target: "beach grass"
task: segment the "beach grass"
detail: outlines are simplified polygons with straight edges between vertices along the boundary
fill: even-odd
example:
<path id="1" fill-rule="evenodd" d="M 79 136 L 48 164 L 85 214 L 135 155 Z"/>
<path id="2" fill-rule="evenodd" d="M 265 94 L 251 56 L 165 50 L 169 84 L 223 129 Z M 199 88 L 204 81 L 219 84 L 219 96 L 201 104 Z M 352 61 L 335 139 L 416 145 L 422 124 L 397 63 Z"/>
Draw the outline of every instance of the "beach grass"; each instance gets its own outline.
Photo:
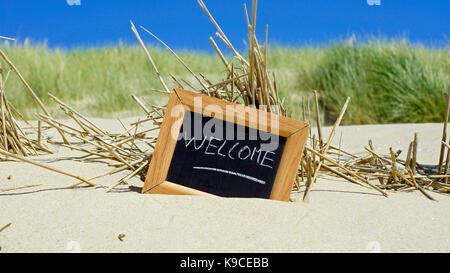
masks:
<path id="1" fill-rule="evenodd" d="M 450 76 L 450 50 L 431 50 L 418 46 L 413 46 L 407 43 L 396 42 L 388 44 L 371 43 L 360 46 L 336 45 L 325 51 L 324 55 L 320 63 L 311 74 L 306 76 L 302 85 L 323 91 L 322 101 L 325 107 L 325 112 L 332 120 L 339 112 L 339 107 L 348 95 L 353 98 L 353 105 L 348 109 L 346 123 L 356 124 L 377 123 L 402 123 L 441 122 L 445 115 L 446 103 L 442 94 L 448 91 Z"/>
<path id="2" fill-rule="evenodd" d="M 318 91 L 325 125 L 330 124 L 337 116 L 347 96 L 353 97 L 342 124 L 406 123 L 413 122 L 442 122 L 446 108 L 443 96 L 450 86 L 450 48 L 431 48 L 402 41 L 375 41 L 353 44 L 344 41 L 327 47 L 305 47 L 297 48 L 273 45 L 269 47 L 268 68 L 275 73 L 278 89 L 291 117 L 302 119 L 302 103 L 312 109 L 313 89 Z M 49 92 L 90 116 L 105 117 L 131 116 L 142 113 L 130 95 L 136 95 L 155 104 L 163 104 L 167 97 L 151 90 L 162 89 L 159 81 L 142 48 L 136 45 L 123 45 L 66 50 L 49 48 L 43 44 L 16 44 L 8 42 L 0 46 L 44 103 L 52 114 L 58 115 L 57 106 L 47 94 Z M 183 50 L 177 52 L 194 72 L 203 74 L 213 81 L 222 81 L 227 74 L 219 58 L 212 53 Z M 180 83 L 187 89 L 198 88 L 192 76 L 170 53 L 159 47 L 149 46 L 149 50 L 165 81 L 175 87 L 170 75 L 186 80 Z M 5 88 L 8 98 L 25 115 L 32 118 L 38 107 L 15 75 L 11 74 Z M 2 68 L 7 71 L 6 63 L 1 62 Z M 229 61 L 233 59 L 230 54 Z"/>

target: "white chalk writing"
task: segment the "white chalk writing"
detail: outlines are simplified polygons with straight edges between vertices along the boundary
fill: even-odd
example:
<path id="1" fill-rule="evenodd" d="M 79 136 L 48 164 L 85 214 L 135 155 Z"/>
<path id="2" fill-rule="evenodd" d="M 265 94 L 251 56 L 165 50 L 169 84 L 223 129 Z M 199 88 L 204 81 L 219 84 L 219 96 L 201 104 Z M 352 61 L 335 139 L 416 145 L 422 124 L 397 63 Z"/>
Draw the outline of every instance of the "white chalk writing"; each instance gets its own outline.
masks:
<path id="1" fill-rule="evenodd" d="M 208 137 L 203 137 L 202 140 L 193 138 L 187 139 L 188 138 L 185 134 L 184 143 L 186 148 L 193 147 L 197 151 L 202 150 L 204 154 L 209 155 L 217 155 L 221 157 L 227 157 L 232 160 L 238 159 L 243 161 L 246 160 L 254 161 L 260 166 L 272 169 L 271 163 L 274 162 L 274 159 L 270 157 L 276 153 L 272 151 L 265 151 L 260 148 L 256 147 L 252 147 L 244 144 L 240 142 L 235 142 L 231 147 L 231 144 L 227 145 L 227 140 L 219 139 L 212 136 Z"/>
<path id="2" fill-rule="evenodd" d="M 264 181 L 251 176 L 240 173 L 222 169 L 216 168 L 206 167 L 194 166 L 193 169 L 201 170 L 205 170 L 223 173 L 236 176 L 247 179 L 248 180 L 256 182 L 264 185 L 266 182 Z"/>

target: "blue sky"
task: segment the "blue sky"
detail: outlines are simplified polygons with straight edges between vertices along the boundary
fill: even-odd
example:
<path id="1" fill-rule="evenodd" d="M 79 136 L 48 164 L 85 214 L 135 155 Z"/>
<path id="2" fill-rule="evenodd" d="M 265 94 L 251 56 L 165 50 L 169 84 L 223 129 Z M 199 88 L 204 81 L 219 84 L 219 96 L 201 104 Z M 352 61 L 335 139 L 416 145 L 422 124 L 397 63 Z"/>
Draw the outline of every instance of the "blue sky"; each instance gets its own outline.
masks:
<path id="1" fill-rule="evenodd" d="M 195 0 L 146 1 L 140 0 L 117 1 L 93 0 L 80 0 L 81 5 L 69 5 L 68 2 L 75 2 L 79 0 L 0 0 L 0 35 L 19 38 L 19 42 L 28 36 L 33 41 L 46 41 L 50 47 L 74 47 L 118 44 L 119 39 L 128 43 L 137 43 L 130 29 L 129 20 L 133 20 L 136 25 L 142 25 L 154 33 L 171 47 L 178 49 L 211 50 L 208 37 L 214 35 L 215 29 Z M 450 1 L 446 0 L 402 0 L 379 0 L 381 5 L 369 5 L 366 0 L 260 0 L 258 4 L 257 35 L 263 41 L 265 25 L 269 23 L 269 41 L 293 46 L 312 45 L 325 45 L 337 40 L 348 37 L 353 33 L 361 37 L 372 36 L 390 38 L 406 37 L 413 42 L 420 42 L 428 45 L 441 46 L 448 44 L 450 36 Z M 247 35 L 243 3 L 247 3 L 249 10 L 251 6 L 251 0 L 203 0 L 236 48 L 244 48 Z M 146 42 L 156 43 L 151 37 L 141 33 Z"/>

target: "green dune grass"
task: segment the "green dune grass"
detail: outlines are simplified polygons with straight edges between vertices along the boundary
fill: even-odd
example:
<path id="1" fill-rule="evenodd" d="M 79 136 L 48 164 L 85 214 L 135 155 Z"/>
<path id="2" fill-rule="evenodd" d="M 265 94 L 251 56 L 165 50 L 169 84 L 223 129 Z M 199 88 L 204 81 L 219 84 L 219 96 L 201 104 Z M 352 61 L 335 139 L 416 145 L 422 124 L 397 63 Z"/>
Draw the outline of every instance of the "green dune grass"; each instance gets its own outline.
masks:
<path id="1" fill-rule="evenodd" d="M 355 45 L 341 43 L 322 48 L 305 47 L 295 48 L 270 46 L 268 61 L 269 69 L 275 73 L 279 90 L 291 117 L 302 119 L 302 100 L 307 110 L 312 107 L 311 99 L 313 90 L 319 90 L 324 122 L 329 124 L 336 118 L 347 96 L 353 97 L 343 123 L 348 124 L 428 122 L 441 122 L 445 114 L 445 102 L 442 94 L 447 92 L 450 85 L 450 48 L 431 49 L 420 45 L 414 45 L 401 41 L 385 42 L 374 41 Z M 151 89 L 163 89 L 142 49 L 137 46 L 104 47 L 72 50 L 50 49 L 43 45 L 15 45 L 1 44 L 0 48 L 7 54 L 33 89 L 48 107 L 53 114 L 59 115 L 54 102 L 47 96 L 48 91 L 90 116 L 113 117 L 143 114 L 130 95 L 137 95 L 154 104 L 164 103 L 167 98 L 162 94 L 151 92 Z M 221 81 L 226 74 L 224 67 L 217 56 L 200 52 L 181 51 L 177 52 L 193 71 L 204 74 L 213 82 Z M 170 87 L 175 86 L 169 75 L 186 81 L 181 83 L 188 89 L 197 85 L 186 69 L 168 52 L 160 48 L 150 47 L 150 52 L 161 73 Z M 5 88 L 8 97 L 13 104 L 28 117 L 32 118 L 38 107 L 15 75 L 11 73 Z M 5 63 L 0 61 L 5 74 L 8 70 Z"/>

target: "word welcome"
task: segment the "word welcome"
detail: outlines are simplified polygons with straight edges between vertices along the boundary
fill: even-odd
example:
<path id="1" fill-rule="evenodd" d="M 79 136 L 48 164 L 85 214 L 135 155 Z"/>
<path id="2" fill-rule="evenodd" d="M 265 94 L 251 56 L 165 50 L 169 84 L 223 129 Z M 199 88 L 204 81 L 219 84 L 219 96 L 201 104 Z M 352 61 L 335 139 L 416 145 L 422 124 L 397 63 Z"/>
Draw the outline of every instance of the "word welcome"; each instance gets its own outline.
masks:
<path id="1" fill-rule="evenodd" d="M 200 140 L 196 140 L 194 137 L 189 139 L 185 132 L 184 140 L 186 149 L 190 147 L 197 151 L 202 151 L 205 155 L 209 155 L 222 157 L 226 157 L 232 160 L 250 161 L 254 161 L 259 166 L 268 168 L 273 169 L 272 163 L 274 161 L 272 156 L 276 153 L 272 151 L 262 150 L 261 147 L 245 145 L 238 142 L 230 142 L 227 140 L 219 139 L 212 136 L 204 137 Z"/>

